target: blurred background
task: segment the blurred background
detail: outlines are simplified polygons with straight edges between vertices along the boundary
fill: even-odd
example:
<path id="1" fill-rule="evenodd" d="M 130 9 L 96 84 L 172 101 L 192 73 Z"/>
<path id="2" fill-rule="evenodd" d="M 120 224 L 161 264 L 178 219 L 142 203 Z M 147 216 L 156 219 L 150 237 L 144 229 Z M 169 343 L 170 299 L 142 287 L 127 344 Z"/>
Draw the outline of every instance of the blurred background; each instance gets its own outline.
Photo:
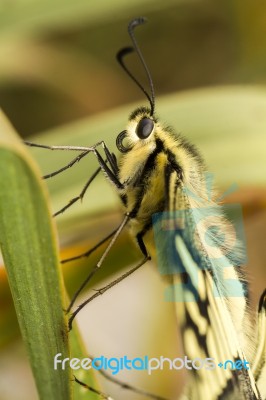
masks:
<path id="1" fill-rule="evenodd" d="M 116 63 L 115 56 L 119 49 L 130 44 L 127 29 L 128 21 L 137 16 L 147 16 L 148 23 L 138 28 L 136 35 L 152 75 L 156 93 L 158 115 L 198 146 L 222 194 L 234 183 L 239 189 L 225 198 L 225 202 L 242 203 L 248 258 L 247 272 L 251 280 L 253 310 L 265 285 L 266 169 L 265 165 L 266 147 L 266 5 L 261 1 L 226 0 L 214 2 L 210 0 L 165 1 L 147 0 L 126 2 L 121 0 L 106 1 L 18 0 L 8 1 L 0 0 L 0 105 L 20 135 L 33 141 L 49 144 L 91 145 L 103 138 L 115 152 L 115 138 L 124 128 L 129 114 L 137 105 L 147 105 L 143 95 Z M 158 273 L 156 266 L 151 264 L 144 267 L 133 276 L 95 302 L 81 313 L 79 321 L 88 350 L 93 355 L 140 357 L 146 355 L 176 357 L 181 354 L 174 314 L 174 304 L 163 301 L 163 294 L 168 285 Z M 121 209 L 116 195 L 101 177 L 91 187 L 82 204 L 77 204 L 58 219 L 59 238 L 62 250 L 61 255 L 64 259 L 87 249 L 116 227 L 121 218 Z M 4 269 L 0 268 L 0 400 L 34 400 L 38 398 L 20 335 Z M 78 194 L 96 166 L 96 162 L 90 158 L 48 183 L 53 211 L 57 211 Z M 179 372 L 160 371 L 149 377 L 143 372 L 118 375 L 126 381 L 166 397 L 174 398 L 180 390 L 183 377 Z M 100 288 L 140 258 L 126 232 L 112 251 L 104 269 L 92 284 Z M 66 285 L 71 296 L 102 251 L 99 251 L 92 259 L 64 265 Z M 70 160 L 72 156 L 36 150 L 32 152 L 44 174 L 59 168 Z M 138 398 L 102 381 L 103 388 L 117 400 Z M 132 54 L 126 62 L 144 84 L 146 79 L 137 59 Z"/>

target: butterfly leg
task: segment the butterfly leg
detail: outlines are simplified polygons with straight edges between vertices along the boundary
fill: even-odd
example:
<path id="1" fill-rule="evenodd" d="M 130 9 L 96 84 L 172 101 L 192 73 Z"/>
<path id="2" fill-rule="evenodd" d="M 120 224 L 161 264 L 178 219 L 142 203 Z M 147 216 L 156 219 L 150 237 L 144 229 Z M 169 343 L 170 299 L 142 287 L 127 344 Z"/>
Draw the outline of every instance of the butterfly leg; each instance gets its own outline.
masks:
<path id="1" fill-rule="evenodd" d="M 57 171 L 51 174 L 47 175 L 47 177 L 51 176 L 50 177 L 62 172 L 73 165 L 77 162 L 83 157 L 91 152 L 95 155 L 101 168 L 105 175 L 118 189 L 122 189 L 123 185 L 119 181 L 117 176 L 118 174 L 118 169 L 115 157 L 108 149 L 108 148 L 104 141 L 101 141 L 92 146 L 88 147 L 82 146 L 53 146 L 38 144 L 26 141 L 24 143 L 30 147 L 34 147 L 41 148 L 49 150 L 70 151 L 76 151 L 81 152 L 81 154 L 64 167 Z M 106 162 L 99 153 L 97 149 L 100 145 L 102 147 L 110 164 L 110 169 Z"/>
<path id="2" fill-rule="evenodd" d="M 100 166 L 93 174 L 86 183 L 83 188 L 80 194 L 77 196 L 73 198 L 63 207 L 55 213 L 54 212 L 53 217 L 55 217 L 61 214 L 69 208 L 79 200 L 83 201 L 82 200 L 83 198 L 90 185 L 99 173 L 101 170 Z"/>
<path id="3" fill-rule="evenodd" d="M 103 294 L 110 289 L 116 285 L 129 276 L 141 267 L 148 261 L 150 260 L 150 256 L 147 256 L 136 266 L 113 281 L 107 285 L 99 289 L 97 289 L 95 294 L 94 294 L 85 301 L 79 305 L 75 311 L 74 311 L 69 319 L 69 324 L 68 322 L 69 330 L 73 329 L 72 328 L 73 321 L 77 314 L 89 303 L 96 298 Z"/>
<path id="4" fill-rule="evenodd" d="M 106 394 L 101 391 L 98 390 L 92 387 L 81 381 L 74 375 L 74 381 L 83 387 L 87 389 L 91 392 L 98 394 L 102 399 L 107 400 L 113 400 L 113 398 Z"/>
<path id="5" fill-rule="evenodd" d="M 93 152 L 97 159 L 100 165 L 92 175 L 87 182 L 81 192 L 78 196 L 70 200 L 68 204 L 54 214 L 56 216 L 62 213 L 69 208 L 75 203 L 79 200 L 82 200 L 88 188 L 93 181 L 99 173 L 102 170 L 109 181 L 115 185 L 119 189 L 123 188 L 123 185 L 119 181 L 117 177 L 118 175 L 118 168 L 116 159 L 115 155 L 110 152 L 104 141 L 99 142 L 94 145 L 90 147 L 70 146 L 53 146 L 38 144 L 26 141 L 24 143 L 29 146 L 51 150 L 80 151 L 81 153 L 67 164 L 61 168 L 49 174 L 43 176 L 43 179 L 48 179 L 53 177 L 57 175 L 70 168 L 78 162 L 84 157 L 90 153 Z M 100 154 L 96 149 L 98 146 L 102 146 L 106 156 L 106 160 L 103 159 Z M 110 168 L 108 167 L 107 162 L 110 164 Z"/>
<path id="6" fill-rule="evenodd" d="M 135 387 L 114 377 L 110 375 L 103 369 L 99 369 L 98 372 L 107 380 L 115 384 L 121 388 L 121 389 L 128 390 L 137 394 L 138 395 L 146 396 L 148 398 L 155 400 L 169 400 L 165 398 L 146 391 Z M 83 385 L 82 386 L 86 387 L 90 390 L 90 387 L 87 387 L 87 385 L 82 382 L 77 380 L 75 376 L 76 383 L 77 382 Z M 92 361 L 94 358 L 93 356 L 89 356 L 89 357 Z"/>

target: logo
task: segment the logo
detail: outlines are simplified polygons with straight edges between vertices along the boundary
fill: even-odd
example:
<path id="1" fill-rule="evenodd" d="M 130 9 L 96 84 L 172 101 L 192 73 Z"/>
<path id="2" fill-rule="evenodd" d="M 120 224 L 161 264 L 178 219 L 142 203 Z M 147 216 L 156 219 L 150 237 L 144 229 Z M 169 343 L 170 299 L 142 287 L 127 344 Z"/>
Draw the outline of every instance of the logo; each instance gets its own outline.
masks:
<path id="1" fill-rule="evenodd" d="M 193 200 L 191 204 L 198 204 L 195 208 L 180 209 L 170 212 L 157 213 L 153 215 L 153 227 L 158 269 L 162 275 L 175 275 L 177 283 L 168 287 L 165 293 L 165 300 L 179 302 L 198 301 L 200 273 L 204 270 L 215 270 L 218 277 L 220 286 L 226 288 L 226 297 L 243 297 L 242 283 L 236 278 L 225 278 L 224 269 L 228 267 L 236 267 L 246 264 L 247 259 L 244 245 L 245 241 L 241 206 L 237 204 L 229 204 L 222 206 L 213 202 L 208 202 L 211 198 L 211 188 L 212 180 L 209 175 L 206 179 L 206 199 L 200 199 L 187 188 L 182 189 L 186 195 Z M 217 298 L 221 295 L 218 291 L 216 285 L 213 285 L 213 293 Z M 229 194 L 233 189 L 229 189 L 225 194 Z"/>
<path id="2" fill-rule="evenodd" d="M 65 370 L 67 366 L 73 370 L 77 370 L 81 369 L 86 370 L 92 369 L 99 370 L 110 370 L 112 375 L 116 375 L 123 370 L 145 370 L 150 376 L 154 370 L 163 370 L 165 369 L 178 371 L 183 369 L 192 370 L 199 370 L 203 369 L 212 371 L 218 367 L 222 369 L 240 370 L 244 369 L 249 370 L 249 362 L 245 360 L 227 360 L 217 364 L 214 358 L 205 358 L 203 359 L 199 358 L 189 359 L 186 355 L 182 358 L 177 358 L 171 359 L 163 356 L 151 358 L 147 356 L 141 357 L 136 357 L 131 359 L 126 356 L 120 357 L 119 358 L 115 357 L 108 358 L 102 355 L 93 359 L 89 358 L 77 359 L 79 358 L 69 358 L 61 359 L 62 353 L 57 353 L 54 358 L 54 370 L 60 369 Z"/>

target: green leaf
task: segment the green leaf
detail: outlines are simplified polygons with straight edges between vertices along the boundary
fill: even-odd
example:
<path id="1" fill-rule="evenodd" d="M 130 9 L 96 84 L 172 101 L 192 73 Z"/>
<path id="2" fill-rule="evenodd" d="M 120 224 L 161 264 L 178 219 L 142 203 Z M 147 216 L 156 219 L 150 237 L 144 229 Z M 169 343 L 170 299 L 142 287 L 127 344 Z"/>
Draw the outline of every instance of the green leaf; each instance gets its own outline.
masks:
<path id="1" fill-rule="evenodd" d="M 39 172 L 16 137 L 12 129 L 2 113 L 0 115 L 0 183 L 1 187 L 0 198 L 0 241 L 11 290 L 22 335 L 27 348 L 40 399 L 59 399 L 66 400 L 71 398 L 70 381 L 70 370 L 54 370 L 53 359 L 57 353 L 62 353 L 62 358 L 68 357 L 69 353 L 65 319 L 63 309 L 63 289 L 62 280 L 59 269 L 54 227 L 51 221 L 50 214 L 47 204 L 47 195 L 39 178 Z"/>

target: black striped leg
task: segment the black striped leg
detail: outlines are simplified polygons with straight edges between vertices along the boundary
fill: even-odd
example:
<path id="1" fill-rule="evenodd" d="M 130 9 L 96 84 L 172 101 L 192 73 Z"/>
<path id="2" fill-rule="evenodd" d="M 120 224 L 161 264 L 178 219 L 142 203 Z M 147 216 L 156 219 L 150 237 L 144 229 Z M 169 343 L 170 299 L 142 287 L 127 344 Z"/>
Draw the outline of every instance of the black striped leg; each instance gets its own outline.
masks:
<path id="1" fill-rule="evenodd" d="M 101 169 L 105 174 L 110 182 L 115 185 L 116 188 L 121 189 L 124 187 L 120 182 L 117 176 L 118 174 L 118 169 L 115 157 L 108 149 L 108 148 L 103 140 L 90 147 L 78 146 L 53 146 L 38 144 L 26 141 L 25 144 L 31 147 L 34 147 L 51 150 L 66 151 L 77 151 L 82 153 L 77 157 L 64 167 L 57 171 L 53 173 L 45 176 L 50 177 L 62 172 L 73 165 L 77 162 L 83 157 L 91 152 L 95 155 L 97 159 Z M 96 149 L 101 145 L 105 153 L 107 159 L 110 164 L 110 169 L 100 154 Z"/>
<path id="2" fill-rule="evenodd" d="M 69 208 L 79 200 L 83 201 L 82 200 L 86 192 L 90 185 L 99 173 L 101 171 L 101 167 L 99 167 L 92 175 L 84 186 L 80 194 L 74 198 L 70 200 L 68 204 L 53 214 L 53 218 L 67 210 Z M 66 165 L 59 169 L 49 174 L 43 176 L 42 178 L 44 179 L 48 179 L 53 177 L 61 173 L 70 168 L 77 163 L 84 157 L 88 154 L 89 154 L 89 150 L 80 154 L 72 160 Z M 24 142 L 30 146 L 34 145 L 29 143 L 31 142 Z"/>
<path id="3" fill-rule="evenodd" d="M 79 288 L 75 293 L 67 309 L 68 313 L 71 309 L 78 296 L 81 292 L 87 285 L 89 282 L 100 268 L 101 268 L 103 263 L 109 252 L 113 246 L 125 226 L 128 222 L 130 217 L 126 214 L 122 222 L 117 229 L 114 234 L 112 239 L 98 262 L 93 268 L 87 277 Z M 78 313 L 76 312 L 75 316 Z M 72 321 L 74 318 L 73 316 Z"/>
<path id="4" fill-rule="evenodd" d="M 84 196 L 90 185 L 97 176 L 102 169 L 107 175 L 109 180 L 117 187 L 121 188 L 122 186 L 117 178 L 118 172 L 118 168 L 115 156 L 114 154 L 111 154 L 109 150 L 103 141 L 89 148 L 69 146 L 48 146 L 29 142 L 25 142 L 25 144 L 32 147 L 36 147 L 51 150 L 61 150 L 82 151 L 82 153 L 77 156 L 66 165 L 59 169 L 49 174 L 43 176 L 43 179 L 48 179 L 53 177 L 57 175 L 70 168 L 91 152 L 94 152 L 99 162 L 100 166 L 92 175 L 84 186 L 80 194 L 69 201 L 67 205 L 66 205 L 56 212 L 53 216 L 55 217 L 59 215 L 65 211 L 69 208 L 79 200 L 83 201 L 82 200 Z M 106 156 L 106 160 L 104 161 L 96 149 L 96 147 L 102 145 Z M 111 169 L 107 166 L 107 162 L 109 162 Z"/>
<path id="5" fill-rule="evenodd" d="M 92 175 L 86 183 L 83 188 L 80 194 L 77 196 L 73 198 L 63 207 L 52 215 L 55 217 L 63 213 L 64 212 L 79 200 L 82 201 L 84 196 L 88 189 L 90 185 L 94 180 L 97 176 L 101 170 L 100 166 Z"/>
<path id="6" fill-rule="evenodd" d="M 92 392 L 98 394 L 102 399 L 107 400 L 114 400 L 113 398 L 106 394 L 92 387 L 81 381 L 74 375 L 74 379 L 78 384 Z"/>
<path id="7" fill-rule="evenodd" d="M 82 258 L 86 258 L 88 257 L 102 245 L 112 237 L 117 231 L 117 229 L 116 229 L 99 242 L 93 247 L 91 248 L 87 251 L 76 256 L 66 259 L 61 260 L 61 262 L 62 264 L 77 260 Z"/>
<path id="8" fill-rule="evenodd" d="M 104 287 L 96 290 L 96 293 L 94 294 L 85 301 L 79 305 L 75 311 L 74 311 L 69 319 L 68 323 L 69 331 L 71 331 L 72 327 L 73 321 L 78 313 L 88 304 L 93 300 L 103 294 L 110 289 L 125 279 L 141 267 L 149 260 L 150 260 L 150 256 L 146 256 L 139 264 L 125 273 L 121 276 Z"/>
<path id="9" fill-rule="evenodd" d="M 128 390 L 137 394 L 138 395 L 146 396 L 148 398 L 155 400 L 169 400 L 165 398 L 146 391 L 135 387 L 116 378 L 108 374 L 105 370 L 101 369 L 97 370 L 104 378 L 113 383 L 119 386 L 121 389 Z M 78 383 L 82 384 L 82 386 L 87 387 L 90 391 L 91 389 L 87 385 L 80 381 Z M 92 361 L 95 357 L 89 356 L 89 357 Z M 77 381 L 76 377 L 75 380 Z M 91 390 L 94 391 L 94 390 L 95 389 Z"/>
<path id="10" fill-rule="evenodd" d="M 87 151 L 85 152 L 83 152 L 76 157 L 68 163 L 68 164 L 57 170 L 52 172 L 52 173 L 44 175 L 42 178 L 44 179 L 48 179 L 53 177 L 61 173 L 70 168 L 77 163 L 84 157 L 91 152 Z"/>

